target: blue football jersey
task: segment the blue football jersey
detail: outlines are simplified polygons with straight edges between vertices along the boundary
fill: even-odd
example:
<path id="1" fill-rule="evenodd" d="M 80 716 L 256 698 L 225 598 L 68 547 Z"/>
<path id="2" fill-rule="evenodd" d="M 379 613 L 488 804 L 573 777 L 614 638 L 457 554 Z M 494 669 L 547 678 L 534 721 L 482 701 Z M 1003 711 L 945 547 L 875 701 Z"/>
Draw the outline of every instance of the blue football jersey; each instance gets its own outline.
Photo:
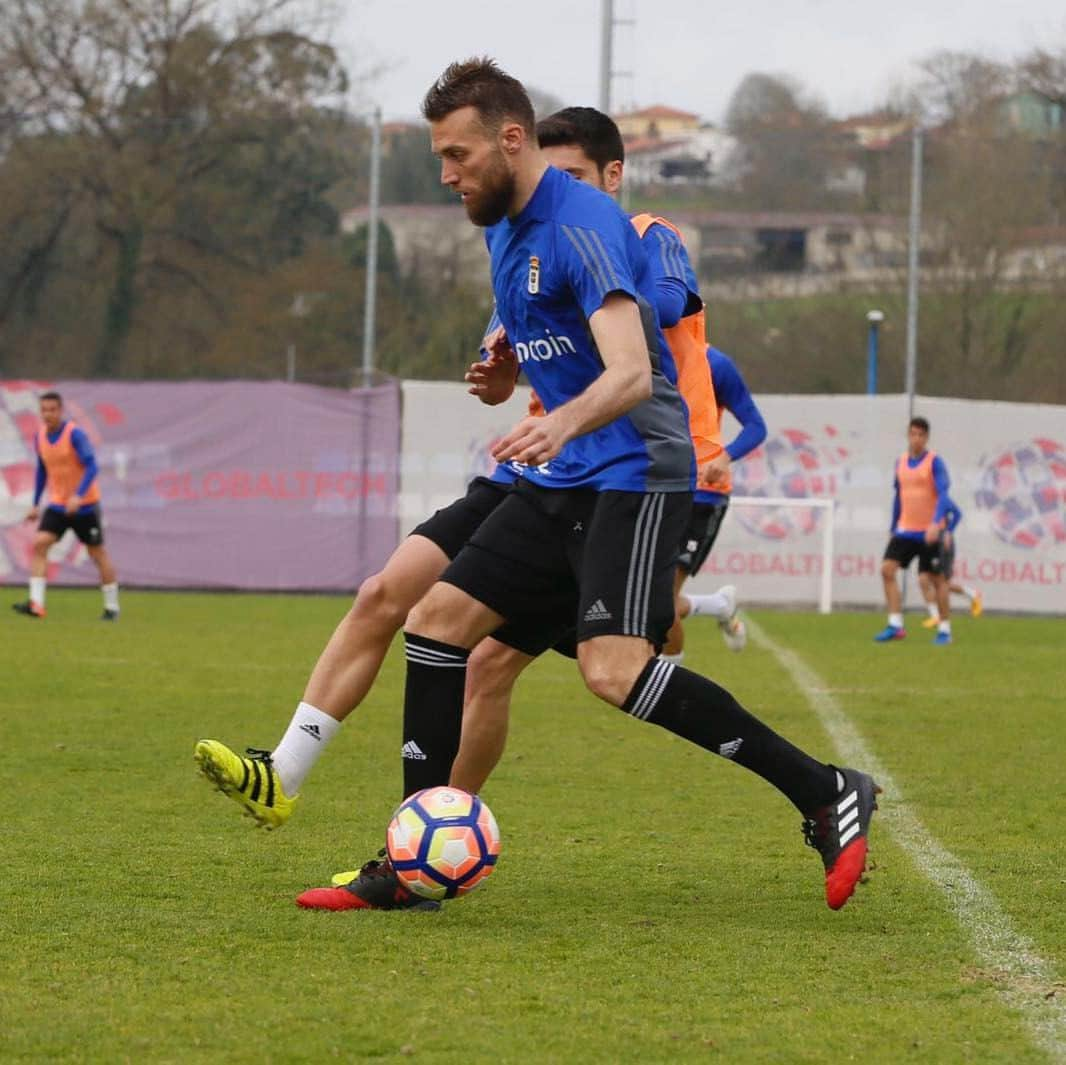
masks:
<path id="1" fill-rule="evenodd" d="M 654 280 L 639 238 L 628 218 L 608 195 L 549 166 L 526 207 L 514 219 L 506 219 L 486 230 L 497 312 L 519 360 L 520 367 L 549 412 L 585 391 L 604 370 L 588 321 L 611 293 L 625 293 L 637 302 L 644 329 L 652 375 L 652 395 L 618 419 L 567 443 L 558 457 L 536 468 L 509 464 L 524 477 L 547 488 L 589 487 L 600 490 L 684 492 L 694 487 L 695 463 L 685 404 L 675 387 L 676 371 L 656 317 Z"/>

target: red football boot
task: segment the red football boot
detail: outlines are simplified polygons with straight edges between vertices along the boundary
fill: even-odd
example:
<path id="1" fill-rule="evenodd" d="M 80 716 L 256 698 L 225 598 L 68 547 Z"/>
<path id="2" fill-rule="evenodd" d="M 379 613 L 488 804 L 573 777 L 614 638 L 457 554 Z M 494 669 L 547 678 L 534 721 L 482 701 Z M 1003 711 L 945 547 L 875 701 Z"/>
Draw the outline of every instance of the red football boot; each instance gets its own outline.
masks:
<path id="1" fill-rule="evenodd" d="M 868 832 L 873 813 L 877 808 L 876 795 L 882 790 L 869 775 L 850 769 L 839 769 L 845 781 L 845 787 L 833 802 L 810 813 L 802 825 L 806 843 L 820 852 L 826 872 L 825 887 L 827 904 L 833 911 L 842 908 L 851 896 L 866 866 Z"/>

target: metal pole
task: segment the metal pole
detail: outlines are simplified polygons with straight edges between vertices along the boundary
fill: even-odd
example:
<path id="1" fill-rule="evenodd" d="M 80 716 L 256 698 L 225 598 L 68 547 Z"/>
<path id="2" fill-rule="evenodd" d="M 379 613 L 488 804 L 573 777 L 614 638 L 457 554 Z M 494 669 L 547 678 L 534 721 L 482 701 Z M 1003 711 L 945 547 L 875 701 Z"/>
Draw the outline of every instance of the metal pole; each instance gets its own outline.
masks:
<path id="1" fill-rule="evenodd" d="M 869 325 L 868 334 L 867 387 L 867 395 L 876 395 L 878 386 L 878 361 L 879 327 L 884 318 L 883 312 L 876 310 L 870 310 L 866 315 Z"/>
<path id="2" fill-rule="evenodd" d="M 613 0 L 602 0 L 601 15 L 601 44 L 600 65 L 599 110 L 605 114 L 610 114 L 611 108 L 611 90 L 613 55 L 613 39 L 614 19 Z"/>
<path id="3" fill-rule="evenodd" d="M 378 252 L 378 237 L 380 206 L 381 130 L 381 108 L 375 108 L 371 120 L 371 140 L 368 225 L 362 366 L 362 376 L 364 388 L 371 384 L 374 368 L 376 318 L 376 299 Z"/>
<path id="4" fill-rule="evenodd" d="M 917 328 L 919 297 L 919 263 L 921 232 L 921 209 L 923 173 L 923 131 L 916 119 L 912 134 L 912 159 L 908 264 L 908 284 L 907 307 L 905 388 L 908 398 L 908 418 L 913 417 L 917 361 Z"/>

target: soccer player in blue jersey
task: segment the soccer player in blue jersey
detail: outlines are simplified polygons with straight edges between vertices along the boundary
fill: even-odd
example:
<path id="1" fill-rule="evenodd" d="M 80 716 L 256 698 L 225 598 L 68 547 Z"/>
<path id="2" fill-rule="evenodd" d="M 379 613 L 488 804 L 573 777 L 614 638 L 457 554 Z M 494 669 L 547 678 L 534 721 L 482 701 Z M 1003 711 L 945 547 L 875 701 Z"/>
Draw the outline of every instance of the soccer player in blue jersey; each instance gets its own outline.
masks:
<path id="1" fill-rule="evenodd" d="M 868 775 L 819 763 L 772 731 L 712 682 L 654 656 L 674 616 L 673 577 L 678 539 L 687 521 L 695 470 L 684 405 L 673 385 L 674 369 L 653 311 L 654 287 L 643 249 L 632 225 L 612 199 L 546 164 L 535 141 L 533 111 L 523 87 L 487 59 L 449 66 L 422 105 L 445 183 L 459 194 L 473 223 L 485 226 L 497 312 L 516 356 L 548 413 L 524 419 L 495 446 L 494 457 L 520 474 L 517 482 L 410 615 L 405 628 L 408 667 L 403 737 L 423 755 L 405 762 L 405 793 L 446 780 L 459 743 L 467 658 L 478 641 L 507 622 L 557 624 L 559 611 L 577 601 L 578 663 L 587 687 L 608 702 L 749 768 L 781 790 L 804 815 L 805 835 L 825 863 L 827 903 L 836 910 L 849 899 L 864 867 L 876 786 Z M 400 885 L 386 862 L 367 870 L 349 889 L 364 908 Z"/>
<path id="2" fill-rule="evenodd" d="M 114 565 L 105 546 L 99 503 L 98 467 L 92 446 L 85 431 L 65 415 L 62 397 L 56 391 L 42 393 L 39 400 L 41 424 L 35 439 L 37 464 L 33 506 L 27 517 L 27 521 L 39 521 L 30 567 L 29 598 L 12 606 L 16 612 L 31 618 L 46 617 L 47 552 L 69 529 L 79 538 L 99 574 L 104 607 L 101 620 L 114 621 L 119 617 L 119 590 Z M 47 493 L 47 501 L 42 513 L 40 504 Z"/>
<path id="3" fill-rule="evenodd" d="M 914 558 L 918 559 L 919 576 L 926 574 L 936 578 L 938 568 L 937 543 L 943 530 L 949 501 L 950 479 L 946 465 L 940 455 L 928 449 L 930 425 L 924 417 L 913 417 L 908 425 L 908 450 L 896 461 L 891 533 L 882 564 L 882 578 L 888 612 L 887 625 L 874 638 L 876 642 L 885 643 L 900 640 L 906 636 L 903 619 L 901 591 L 896 577 L 900 569 L 906 569 Z M 940 599 L 940 617 L 934 642 L 939 645 L 951 644 L 950 616 L 946 589 Z"/>
<path id="4" fill-rule="evenodd" d="M 479 791 L 501 757 L 505 746 L 511 696 L 517 678 L 536 656 L 553 643 L 555 633 L 540 620 L 536 626 L 506 625 L 477 645 L 468 662 L 468 684 L 460 748 L 453 765 L 450 784 L 472 792 Z M 547 163 L 614 196 L 622 185 L 624 165 L 624 145 L 618 127 L 610 117 L 589 107 L 567 107 L 537 124 L 537 138 Z M 642 238 L 655 281 L 657 310 L 675 358 L 696 356 L 708 371 L 727 358 L 702 342 L 692 350 L 675 350 L 673 337 L 682 345 L 685 337 L 675 328 L 685 316 L 699 311 L 700 319 L 694 326 L 703 338 L 702 303 L 686 249 L 677 234 L 663 218 L 644 228 Z M 705 559 L 724 513 L 719 490 L 695 506 L 682 538 L 675 584 L 678 589 L 695 562 L 696 569 Z M 708 375 L 705 387 L 697 374 L 687 380 L 683 396 L 690 405 L 702 403 L 713 423 L 716 447 L 703 449 L 710 457 L 701 467 L 700 481 L 728 491 L 729 458 L 720 446 L 720 414 L 716 387 Z M 472 366 L 466 378 L 477 383 L 471 391 L 488 403 L 503 402 L 513 390 L 513 373 L 482 362 Z M 727 383 L 728 399 L 746 422 L 753 418 L 731 379 Z M 567 634 L 553 644 L 557 650 L 572 656 L 577 652 L 570 617 L 566 617 Z M 746 426 L 737 457 L 758 445 L 765 435 L 765 426 L 761 434 Z M 679 624 L 675 619 L 662 655 L 680 652 Z M 735 592 L 730 588 L 726 591 L 731 603 L 722 624 L 741 625 L 735 615 Z M 695 443 L 702 426 L 690 424 Z M 732 626 L 726 639 L 739 639 Z M 756 407 L 754 417 L 763 422 Z M 755 408 L 748 394 L 747 404 Z"/>
<path id="5" fill-rule="evenodd" d="M 731 466 L 761 445 L 767 435 L 766 423 L 734 361 L 715 347 L 708 345 L 707 350 L 721 425 L 721 410 L 728 410 L 740 424 L 740 430 L 734 439 L 724 446 L 723 452 L 701 472 L 708 486 L 698 485 L 694 500 L 694 509 L 703 510 L 706 515 L 704 536 L 682 551 L 679 567 L 686 576 L 696 575 L 708 556 L 718 535 L 728 507 L 732 487 Z M 746 633 L 742 621 L 737 617 L 735 589 L 730 585 L 708 595 L 678 594 L 678 621 L 672 629 L 666 648 L 666 653 L 678 653 L 683 646 L 683 630 L 679 621 L 690 615 L 712 616 L 717 619 L 727 646 L 734 651 L 742 650 L 746 642 Z"/>

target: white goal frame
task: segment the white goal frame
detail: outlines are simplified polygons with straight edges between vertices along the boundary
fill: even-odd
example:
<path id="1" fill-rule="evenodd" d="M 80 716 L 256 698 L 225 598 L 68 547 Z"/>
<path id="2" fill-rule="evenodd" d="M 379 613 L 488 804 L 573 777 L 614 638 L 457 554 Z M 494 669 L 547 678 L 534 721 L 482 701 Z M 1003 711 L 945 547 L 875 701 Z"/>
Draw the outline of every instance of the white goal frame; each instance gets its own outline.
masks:
<path id="1" fill-rule="evenodd" d="M 832 612 L 832 590 L 835 553 L 835 521 L 836 499 L 832 497 L 785 497 L 732 495 L 730 499 L 730 508 L 745 506 L 805 508 L 821 509 L 825 511 L 827 519 L 821 523 L 822 529 L 821 555 L 822 559 L 818 608 L 820 614 L 827 615 Z"/>

